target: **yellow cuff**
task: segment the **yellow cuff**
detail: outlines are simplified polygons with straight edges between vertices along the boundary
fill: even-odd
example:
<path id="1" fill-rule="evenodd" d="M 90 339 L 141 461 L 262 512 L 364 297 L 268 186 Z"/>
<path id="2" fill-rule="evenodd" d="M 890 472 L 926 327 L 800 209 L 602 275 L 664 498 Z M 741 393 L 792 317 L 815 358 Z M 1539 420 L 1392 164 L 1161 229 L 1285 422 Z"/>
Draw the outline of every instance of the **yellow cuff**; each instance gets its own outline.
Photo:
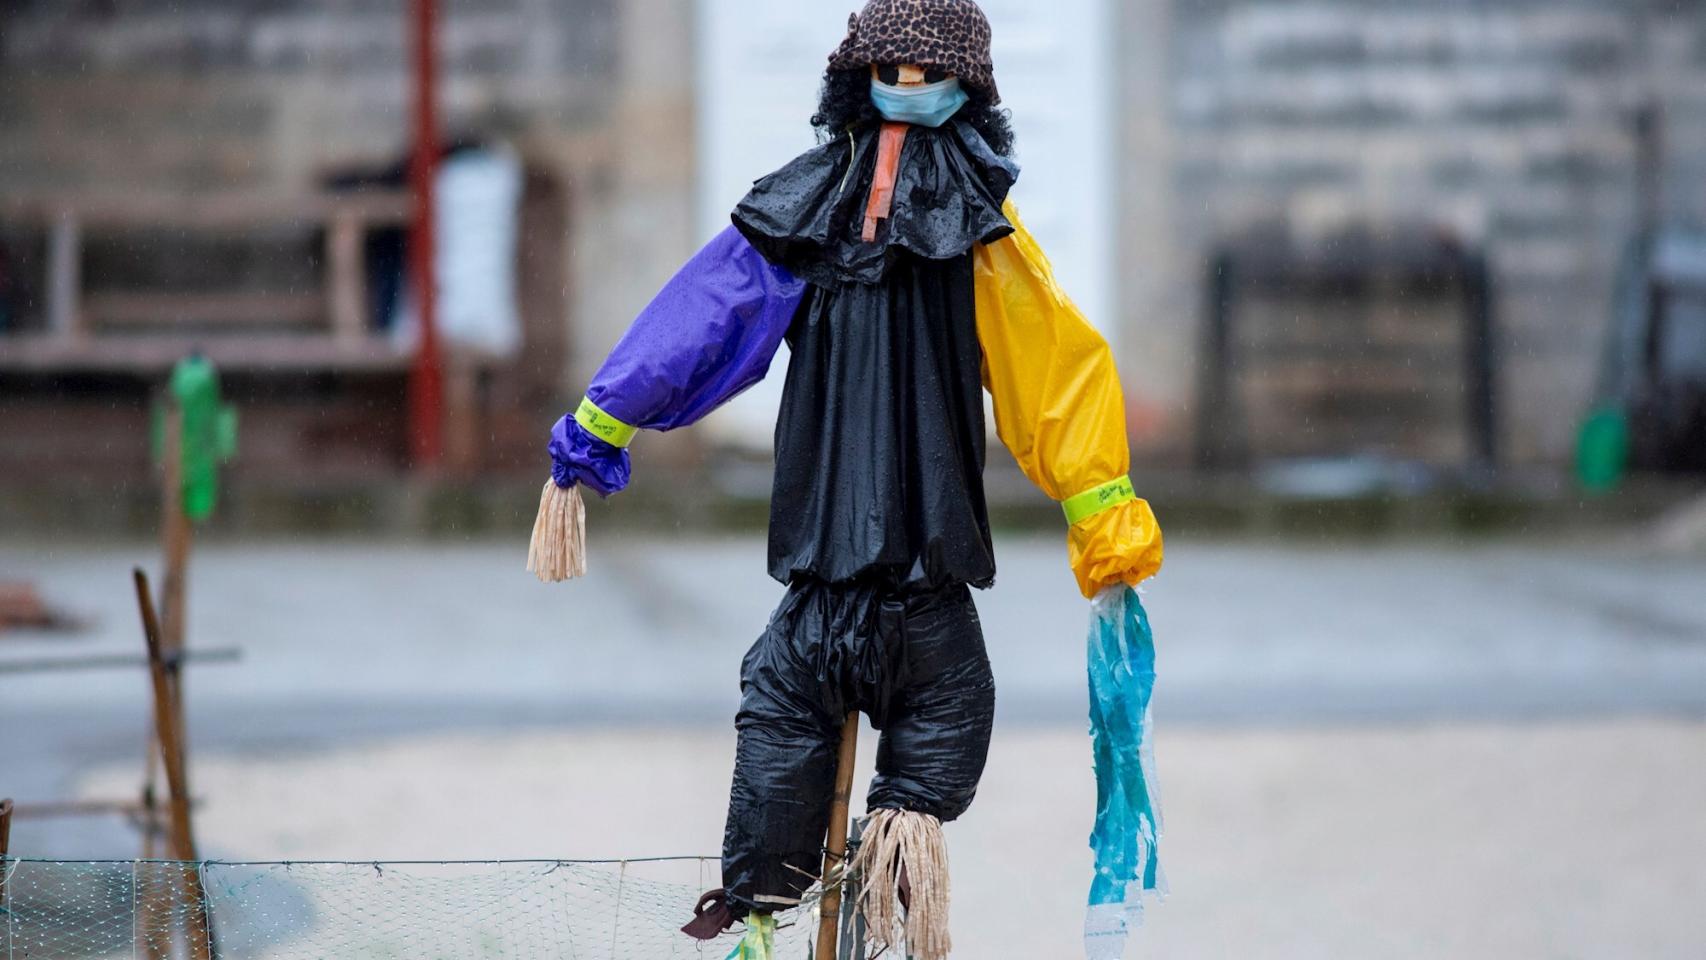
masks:
<path id="1" fill-rule="evenodd" d="M 1123 476 L 1068 498 L 1061 503 L 1069 525 L 1074 525 L 1105 510 L 1136 499 L 1134 489 L 1128 476 Z"/>
<path id="2" fill-rule="evenodd" d="M 1157 573 L 1163 562 L 1164 550 L 1162 533 L 1147 502 L 1141 499 L 1134 499 L 1100 512 L 1068 529 L 1069 561 L 1081 591 L 1086 598 L 1091 598 L 1103 587 L 1119 582 L 1135 585 Z"/>
<path id="3" fill-rule="evenodd" d="M 637 432 L 638 428 L 622 421 L 605 412 L 588 398 L 583 398 L 575 413 L 575 421 L 589 432 L 615 447 L 624 448 L 628 446 Z"/>

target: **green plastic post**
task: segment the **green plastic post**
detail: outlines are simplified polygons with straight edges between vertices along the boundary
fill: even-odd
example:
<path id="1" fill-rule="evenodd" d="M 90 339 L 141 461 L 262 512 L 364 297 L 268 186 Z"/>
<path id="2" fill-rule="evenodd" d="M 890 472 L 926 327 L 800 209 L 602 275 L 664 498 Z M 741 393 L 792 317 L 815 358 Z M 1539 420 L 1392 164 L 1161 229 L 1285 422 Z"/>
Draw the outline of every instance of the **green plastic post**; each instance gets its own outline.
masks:
<path id="1" fill-rule="evenodd" d="M 1586 491 L 1596 494 L 1610 493 L 1618 488 L 1626 472 L 1630 451 L 1628 418 L 1620 408 L 1600 407 L 1589 415 L 1580 428 L 1577 449 L 1577 475 L 1579 483 Z"/>
<path id="2" fill-rule="evenodd" d="M 203 356 L 191 356 L 176 364 L 170 380 L 169 393 L 181 416 L 180 474 L 184 513 L 190 520 L 200 522 L 211 515 L 218 499 L 219 466 L 235 454 L 237 421 L 235 409 L 223 403 L 217 371 Z"/>

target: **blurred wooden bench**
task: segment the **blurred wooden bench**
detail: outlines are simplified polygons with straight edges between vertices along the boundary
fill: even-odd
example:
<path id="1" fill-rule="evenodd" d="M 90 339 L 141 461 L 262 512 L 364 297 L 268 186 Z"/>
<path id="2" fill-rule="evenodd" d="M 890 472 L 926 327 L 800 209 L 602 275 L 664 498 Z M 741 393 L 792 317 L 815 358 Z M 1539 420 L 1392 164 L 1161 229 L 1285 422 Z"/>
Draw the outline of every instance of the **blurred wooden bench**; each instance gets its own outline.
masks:
<path id="1" fill-rule="evenodd" d="M 35 227 L 45 232 L 44 328 L 0 335 L 0 372 L 107 372 L 150 373 L 163 370 L 192 350 L 200 350 L 223 369 L 235 370 L 378 371 L 407 369 L 409 357 L 371 324 L 365 244 L 371 231 L 406 226 L 414 205 L 406 192 L 365 191 L 279 198 L 243 194 L 184 197 L 0 197 L 0 220 L 12 226 Z M 98 231 L 177 231 L 187 234 L 244 234 L 283 228 L 321 234 L 324 245 L 319 289 L 305 292 L 256 292 L 239 289 L 186 292 L 122 291 L 85 292 L 82 272 L 85 236 Z"/>
<path id="2" fill-rule="evenodd" d="M 87 471 L 87 452 L 58 438 L 82 432 L 114 429 L 113 401 L 130 413 L 137 383 L 155 384 L 183 356 L 198 350 L 228 374 L 287 387 L 254 394 L 247 409 L 245 462 L 256 471 L 364 472 L 376 464 L 406 465 L 406 445 L 388 446 L 377 436 L 400 436 L 406 428 L 401 400 L 413 352 L 376 324 L 377 302 L 376 234 L 407 228 L 414 210 L 408 193 L 387 188 L 360 188 L 290 197 L 212 192 L 194 195 L 0 195 L 0 230 L 22 245 L 12 264 L 14 288 L 26 309 L 0 337 L 0 408 L 27 413 L 28 425 L 14 416 L 11 450 L 0 451 L 0 472 L 28 462 L 33 475 Z M 445 342 L 445 468 L 531 470 L 539 455 L 539 426 L 561 408 L 568 342 L 568 190 L 551 171 L 528 168 L 519 211 L 515 290 L 522 328 L 520 349 L 504 357 Z M 133 240 L 143 245 L 162 238 L 189 251 L 217 250 L 225 241 L 251 252 L 286 237 L 279 282 L 267 287 L 201 262 L 160 268 L 179 278 L 169 285 L 154 283 L 153 267 L 117 277 L 110 261 Z M 143 450 L 134 443 L 99 457 L 135 463 Z M 286 397 L 314 396 L 312 417 Z M 392 390 L 400 402 L 373 404 Z M 26 427 L 37 443 L 18 442 Z"/>

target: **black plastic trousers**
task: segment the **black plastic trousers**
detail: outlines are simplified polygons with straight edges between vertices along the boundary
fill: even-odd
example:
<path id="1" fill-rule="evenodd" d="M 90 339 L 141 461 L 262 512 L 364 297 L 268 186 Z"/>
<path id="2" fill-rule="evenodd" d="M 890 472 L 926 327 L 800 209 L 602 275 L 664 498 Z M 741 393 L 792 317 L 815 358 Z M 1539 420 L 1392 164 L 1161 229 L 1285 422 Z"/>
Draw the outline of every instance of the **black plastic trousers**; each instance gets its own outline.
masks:
<path id="1" fill-rule="evenodd" d="M 930 814 L 946 822 L 959 817 L 971 803 L 986 761 L 994 710 L 994 683 L 970 589 L 961 583 L 931 591 L 857 583 L 831 584 L 808 580 L 792 583 L 766 629 L 742 663 L 742 703 L 736 720 L 738 743 L 722 862 L 724 887 L 736 912 L 779 910 L 798 899 L 820 872 L 841 726 L 848 712 L 862 710 L 882 734 L 867 808 L 898 808 Z"/>

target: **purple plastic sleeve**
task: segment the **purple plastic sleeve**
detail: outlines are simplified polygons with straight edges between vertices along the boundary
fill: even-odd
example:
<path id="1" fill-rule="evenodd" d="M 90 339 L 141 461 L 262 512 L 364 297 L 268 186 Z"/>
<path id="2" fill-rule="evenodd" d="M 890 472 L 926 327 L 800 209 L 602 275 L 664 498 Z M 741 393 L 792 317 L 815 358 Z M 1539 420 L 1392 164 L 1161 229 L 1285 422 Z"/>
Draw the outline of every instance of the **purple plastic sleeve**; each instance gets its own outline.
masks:
<path id="1" fill-rule="evenodd" d="M 806 283 L 765 260 L 732 225 L 719 234 L 672 278 L 629 328 L 593 379 L 585 395 L 602 410 L 628 424 L 645 429 L 668 430 L 693 423 L 763 378 L 806 291 Z M 570 413 L 555 424 L 549 448 L 553 461 L 553 478 L 561 487 L 583 482 L 605 497 L 626 487 L 630 477 L 629 454 L 584 431 Z"/>
<path id="2" fill-rule="evenodd" d="M 615 447 L 586 431 L 569 414 L 559 420 L 553 428 L 549 449 L 552 460 L 552 478 L 559 487 L 569 487 L 583 482 L 604 497 L 624 489 L 630 480 L 630 458 L 627 450 Z"/>

